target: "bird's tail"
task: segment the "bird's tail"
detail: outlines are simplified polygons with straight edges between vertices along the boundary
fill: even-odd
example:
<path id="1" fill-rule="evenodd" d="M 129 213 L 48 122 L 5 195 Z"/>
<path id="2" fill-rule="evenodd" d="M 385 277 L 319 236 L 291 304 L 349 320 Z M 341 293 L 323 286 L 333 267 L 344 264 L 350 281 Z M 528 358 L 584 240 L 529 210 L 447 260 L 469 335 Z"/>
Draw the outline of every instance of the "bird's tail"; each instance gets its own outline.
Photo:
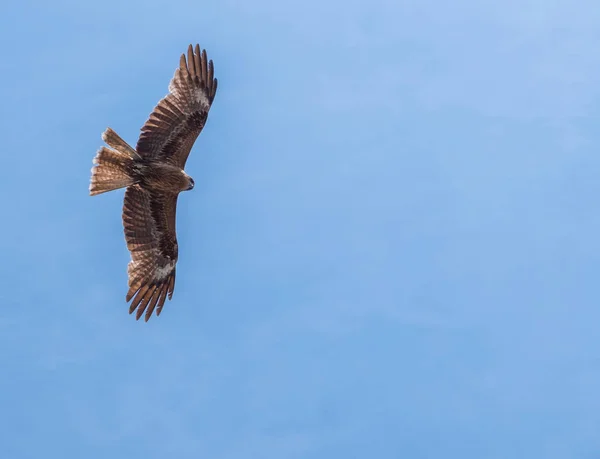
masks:
<path id="1" fill-rule="evenodd" d="M 134 160 L 140 158 L 137 152 L 130 146 L 117 134 L 111 128 L 107 128 L 102 135 L 102 139 L 112 148 L 102 147 L 99 149 L 93 161 L 94 165 L 91 170 L 92 174 L 89 190 L 92 196 L 113 190 L 133 185 L 136 181 L 134 177 Z"/>

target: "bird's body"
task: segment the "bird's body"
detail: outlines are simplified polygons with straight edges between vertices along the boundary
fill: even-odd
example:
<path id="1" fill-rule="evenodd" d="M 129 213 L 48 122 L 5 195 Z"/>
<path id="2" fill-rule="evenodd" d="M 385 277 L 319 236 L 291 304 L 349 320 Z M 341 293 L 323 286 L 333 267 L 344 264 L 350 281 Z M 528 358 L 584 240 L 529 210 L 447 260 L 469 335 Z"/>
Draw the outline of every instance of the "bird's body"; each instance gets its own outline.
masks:
<path id="1" fill-rule="evenodd" d="M 160 193 L 173 194 L 177 194 L 182 191 L 187 191 L 192 189 L 194 185 L 193 179 L 182 169 L 174 165 L 158 161 L 142 161 L 134 163 L 134 171 L 140 186 L 146 190 Z"/>
<path id="2" fill-rule="evenodd" d="M 176 206 L 179 193 L 193 189 L 194 181 L 184 170 L 185 164 L 194 143 L 203 128 L 216 93 L 217 85 L 212 62 L 207 60 L 206 52 L 189 45 L 187 59 L 182 54 L 179 67 L 169 85 L 169 94 L 160 101 L 145 124 L 135 149 L 130 146 L 109 127 L 101 136 L 110 148 L 101 147 L 94 160 L 89 194 L 95 195 L 116 189 L 126 187 L 123 211 L 123 220 L 126 242 L 132 258 L 128 266 L 129 288 L 125 301 L 131 301 L 130 313 L 137 309 L 137 320 L 145 312 L 145 321 L 149 319 L 155 309 L 159 316 L 167 296 L 171 298 L 174 290 L 176 266 L 179 254 L 176 233 Z"/>

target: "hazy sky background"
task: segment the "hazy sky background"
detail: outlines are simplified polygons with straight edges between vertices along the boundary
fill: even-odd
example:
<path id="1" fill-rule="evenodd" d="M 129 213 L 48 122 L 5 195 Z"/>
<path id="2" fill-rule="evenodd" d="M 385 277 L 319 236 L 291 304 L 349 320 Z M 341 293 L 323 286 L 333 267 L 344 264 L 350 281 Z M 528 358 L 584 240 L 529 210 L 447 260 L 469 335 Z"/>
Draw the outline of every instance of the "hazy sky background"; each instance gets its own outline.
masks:
<path id="1" fill-rule="evenodd" d="M 2 138 L 0 254 L 0 457 L 8 459 L 47 458 L 316 458 L 454 458 L 467 459 L 600 458 L 600 180 L 600 3 L 590 0 L 431 1 L 106 1 L 4 2 L 0 8 L 0 131 Z M 187 45 L 198 42 L 214 61 L 219 90 L 207 124 L 186 165 L 197 186 L 179 199 L 178 222 L 180 257 L 175 294 L 159 318 L 137 323 L 125 304 L 127 253 L 121 222 L 123 191 L 88 197 L 89 172 L 104 129 L 109 125 L 133 145 L 146 118 L 162 96 Z"/>

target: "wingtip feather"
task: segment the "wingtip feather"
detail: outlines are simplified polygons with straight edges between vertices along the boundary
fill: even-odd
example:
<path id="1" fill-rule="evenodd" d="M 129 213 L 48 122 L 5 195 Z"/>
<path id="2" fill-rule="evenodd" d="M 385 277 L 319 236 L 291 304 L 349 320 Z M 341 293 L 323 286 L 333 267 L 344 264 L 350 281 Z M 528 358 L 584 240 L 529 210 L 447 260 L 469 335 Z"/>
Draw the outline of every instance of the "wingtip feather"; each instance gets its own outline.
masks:
<path id="1" fill-rule="evenodd" d="M 188 52 L 187 61 L 188 61 L 187 70 L 189 74 L 192 78 L 194 78 L 196 74 L 194 62 L 194 56 L 192 47 L 191 44 L 188 48 Z"/>

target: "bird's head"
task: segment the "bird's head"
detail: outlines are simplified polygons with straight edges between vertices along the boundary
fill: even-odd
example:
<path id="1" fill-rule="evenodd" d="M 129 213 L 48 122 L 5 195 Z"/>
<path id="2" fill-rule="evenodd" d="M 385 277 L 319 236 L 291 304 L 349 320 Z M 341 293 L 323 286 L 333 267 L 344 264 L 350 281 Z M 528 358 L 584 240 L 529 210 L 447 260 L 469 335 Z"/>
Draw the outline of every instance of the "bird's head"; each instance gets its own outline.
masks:
<path id="1" fill-rule="evenodd" d="M 187 191 L 191 190 L 193 189 L 195 184 L 193 178 L 192 178 L 188 176 L 188 186 L 186 190 Z"/>

